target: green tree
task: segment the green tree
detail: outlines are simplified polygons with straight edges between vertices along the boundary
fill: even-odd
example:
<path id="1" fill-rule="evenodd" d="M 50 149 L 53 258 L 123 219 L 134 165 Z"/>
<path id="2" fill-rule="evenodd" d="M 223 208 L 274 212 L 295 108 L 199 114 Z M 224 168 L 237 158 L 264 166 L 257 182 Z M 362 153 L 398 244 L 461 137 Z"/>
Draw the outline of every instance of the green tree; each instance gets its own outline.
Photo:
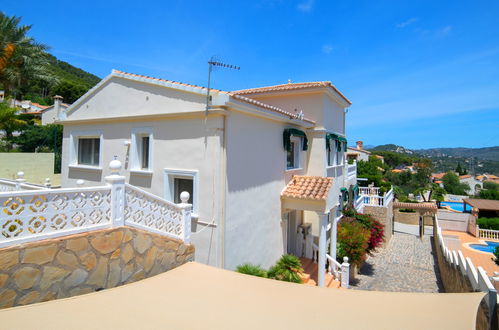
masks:
<path id="1" fill-rule="evenodd" d="M 470 189 L 469 185 L 466 183 L 460 183 L 459 178 L 454 172 L 450 171 L 443 176 L 442 180 L 444 185 L 444 189 L 449 193 L 451 194 L 462 195 L 466 195 L 467 193 Z"/>
<path id="2" fill-rule="evenodd" d="M 45 45 L 37 42 L 26 34 L 31 30 L 31 25 L 20 25 L 21 18 L 15 16 L 9 17 L 0 11 L 0 84 L 2 85 L 6 95 L 10 95 L 14 91 L 21 92 L 23 88 L 29 85 L 35 80 L 53 81 L 55 79 L 47 72 L 47 55 L 45 51 L 49 48 Z"/>
<path id="3" fill-rule="evenodd" d="M 62 81 L 53 88 L 52 91 L 53 94 L 62 96 L 65 102 L 69 103 L 73 103 L 84 94 L 88 91 L 88 88 L 82 85 L 73 82 L 67 81 Z"/>
<path id="4" fill-rule="evenodd" d="M 20 119 L 18 115 L 16 115 L 17 109 L 10 107 L 7 101 L 3 101 L 5 102 L 0 102 L 0 130 L 3 130 L 5 133 L 5 137 L 4 139 L 6 151 L 11 151 L 13 142 L 13 132 L 19 129 L 27 123 L 24 120 Z"/>

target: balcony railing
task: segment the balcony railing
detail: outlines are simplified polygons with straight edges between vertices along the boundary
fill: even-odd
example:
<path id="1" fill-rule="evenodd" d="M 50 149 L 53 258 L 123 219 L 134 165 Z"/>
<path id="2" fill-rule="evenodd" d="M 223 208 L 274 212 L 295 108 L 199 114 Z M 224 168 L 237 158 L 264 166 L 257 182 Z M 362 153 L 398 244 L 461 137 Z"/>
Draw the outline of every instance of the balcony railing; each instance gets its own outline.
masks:
<path id="1" fill-rule="evenodd" d="M 96 187 L 83 187 L 59 189 L 48 189 L 24 191 L 8 191 L 0 192 L 0 247 L 4 247 L 31 241 L 35 241 L 105 228 L 117 227 L 127 225 L 136 227 L 180 240 L 189 243 L 191 230 L 191 204 L 186 204 L 190 194 L 183 192 L 180 197 L 183 203 L 176 204 L 163 199 L 131 185 L 125 184 L 125 177 L 118 174 L 122 164 L 115 160 L 115 167 L 111 168 L 113 174 L 105 178 L 107 185 Z"/>
<path id="2" fill-rule="evenodd" d="M 363 211 L 364 206 L 368 206 L 387 207 L 392 200 L 394 196 L 393 192 L 393 188 L 388 191 L 381 196 L 379 194 L 381 190 L 377 187 L 359 187 L 359 195 L 355 201 L 354 200 L 354 205 L 355 209 L 359 212 Z"/>

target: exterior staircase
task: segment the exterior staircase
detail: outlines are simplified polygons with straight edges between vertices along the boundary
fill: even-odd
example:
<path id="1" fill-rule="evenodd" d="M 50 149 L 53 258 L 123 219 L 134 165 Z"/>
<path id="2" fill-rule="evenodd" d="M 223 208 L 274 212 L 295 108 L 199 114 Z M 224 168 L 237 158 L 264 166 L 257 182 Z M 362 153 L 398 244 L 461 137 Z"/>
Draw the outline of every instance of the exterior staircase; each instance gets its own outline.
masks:
<path id="1" fill-rule="evenodd" d="M 318 264 L 314 263 L 312 259 L 300 257 L 300 260 L 302 264 L 302 268 L 305 270 L 300 275 L 303 284 L 311 286 L 317 286 L 318 280 Z M 330 288 L 340 288 L 340 282 L 327 272 L 325 278 L 325 287 Z"/>

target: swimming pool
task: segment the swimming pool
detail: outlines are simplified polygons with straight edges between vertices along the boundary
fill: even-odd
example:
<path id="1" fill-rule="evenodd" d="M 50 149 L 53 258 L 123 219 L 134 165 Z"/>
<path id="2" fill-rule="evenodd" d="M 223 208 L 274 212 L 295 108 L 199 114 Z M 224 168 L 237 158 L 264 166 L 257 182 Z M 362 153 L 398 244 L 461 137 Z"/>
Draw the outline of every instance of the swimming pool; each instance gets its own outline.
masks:
<path id="1" fill-rule="evenodd" d="M 456 211 L 462 212 L 465 211 L 471 211 L 469 205 L 465 205 L 466 207 L 464 210 L 463 206 L 463 202 L 451 202 L 447 201 L 445 202 L 441 202 L 440 205 L 443 206 L 448 206 L 452 209 Z"/>
<path id="2" fill-rule="evenodd" d="M 484 242 L 488 245 L 476 244 L 470 244 L 469 247 L 479 251 L 492 253 L 494 252 L 496 247 L 499 247 L 499 242 L 496 242 L 486 241 Z"/>

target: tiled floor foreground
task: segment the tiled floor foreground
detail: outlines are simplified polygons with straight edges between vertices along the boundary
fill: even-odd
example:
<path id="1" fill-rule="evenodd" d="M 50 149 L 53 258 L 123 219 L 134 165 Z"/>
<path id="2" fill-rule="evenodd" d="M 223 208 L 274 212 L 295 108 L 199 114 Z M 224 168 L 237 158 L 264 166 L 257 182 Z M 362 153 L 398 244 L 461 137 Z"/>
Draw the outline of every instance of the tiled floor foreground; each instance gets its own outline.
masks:
<path id="1" fill-rule="evenodd" d="M 362 290 L 387 291 L 414 292 L 441 292 L 440 284 L 432 252 L 432 248 L 431 237 L 427 236 L 422 239 L 416 236 L 402 233 L 395 233 L 386 247 L 369 258 L 362 268 L 351 288 Z"/>

